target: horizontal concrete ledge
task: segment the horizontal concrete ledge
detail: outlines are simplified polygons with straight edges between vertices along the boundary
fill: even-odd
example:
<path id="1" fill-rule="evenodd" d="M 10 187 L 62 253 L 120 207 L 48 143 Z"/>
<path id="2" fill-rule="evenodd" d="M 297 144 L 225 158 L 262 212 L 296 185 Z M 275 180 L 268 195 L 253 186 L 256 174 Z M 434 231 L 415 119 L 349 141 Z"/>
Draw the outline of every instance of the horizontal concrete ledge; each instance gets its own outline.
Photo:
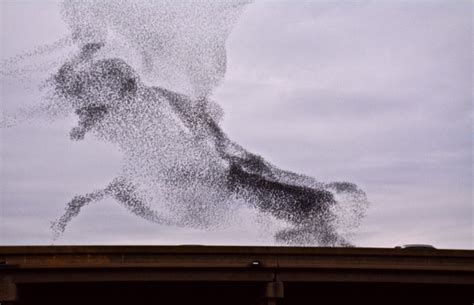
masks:
<path id="1" fill-rule="evenodd" d="M 23 268 L 29 269 L 42 268 L 148 268 L 262 268 L 345 269 L 371 269 L 463 271 L 474 271 L 474 251 L 470 250 L 401 249 L 364 248 L 329 248 L 307 247 L 264 247 L 210 246 L 24 246 L 18 247 L 0 246 L 0 269 Z"/>
<path id="2" fill-rule="evenodd" d="M 237 254 L 282 254 L 305 255 L 322 255 L 326 254 L 333 255 L 360 255 L 385 256 L 390 255 L 401 256 L 460 257 L 474 258 L 474 250 L 448 249 L 424 249 L 372 248 L 350 247 L 291 247 L 269 246 L 223 246 L 189 245 L 166 246 L 158 245 L 106 245 L 84 245 L 64 246 L 0 246 L 0 255 L 15 254 L 100 254 L 121 253 L 125 254 L 129 253 L 140 254 L 179 253 L 188 253 L 192 254 L 196 253 Z"/>
<path id="3" fill-rule="evenodd" d="M 465 284 L 469 285 L 474 284 L 474 251 L 466 250 L 352 248 L 283 247 L 191 246 L 26 246 L 0 246 L 0 280 L 8 277 L 13 284 L 58 282 L 157 281 L 189 281 L 266 282 L 276 280 L 287 282 L 335 282 L 410 283 Z"/>

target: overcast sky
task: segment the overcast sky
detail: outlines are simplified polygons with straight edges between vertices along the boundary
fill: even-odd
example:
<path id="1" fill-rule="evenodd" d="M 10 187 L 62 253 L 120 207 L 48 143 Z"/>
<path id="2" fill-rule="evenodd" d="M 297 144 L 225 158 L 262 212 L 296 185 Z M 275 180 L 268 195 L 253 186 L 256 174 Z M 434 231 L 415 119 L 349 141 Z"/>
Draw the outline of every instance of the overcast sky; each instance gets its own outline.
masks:
<path id="1" fill-rule="evenodd" d="M 258 1 L 247 7 L 227 42 L 228 69 L 225 79 L 213 94 L 213 99 L 225 109 L 223 129 L 237 142 L 282 168 L 310 175 L 321 181 L 352 181 L 366 191 L 371 204 L 361 226 L 355 231 L 352 240 L 358 246 L 390 247 L 411 243 L 428 243 L 440 248 L 473 248 L 472 157 L 472 60 L 473 52 L 472 3 L 467 1 Z M 90 138 L 79 142 L 71 142 L 67 135 L 75 119 L 71 117 L 49 124 L 30 124 L 1 130 L 0 244 L 52 244 L 49 222 L 62 214 L 65 205 L 73 196 L 105 185 L 121 168 L 121 154 L 114 147 Z M 238 225 L 213 231 L 158 226 L 132 215 L 111 200 L 84 209 L 55 244 L 269 244 L 272 240 L 263 238 L 255 231 L 251 219 L 241 219 Z M 53 42 L 68 34 L 55 2 L 1 0 L 1 57 L 5 59 L 40 45 Z M 2 79 L 1 108 L 8 111 L 21 105 L 34 103 L 37 91 L 19 85 L 17 81 Z"/>

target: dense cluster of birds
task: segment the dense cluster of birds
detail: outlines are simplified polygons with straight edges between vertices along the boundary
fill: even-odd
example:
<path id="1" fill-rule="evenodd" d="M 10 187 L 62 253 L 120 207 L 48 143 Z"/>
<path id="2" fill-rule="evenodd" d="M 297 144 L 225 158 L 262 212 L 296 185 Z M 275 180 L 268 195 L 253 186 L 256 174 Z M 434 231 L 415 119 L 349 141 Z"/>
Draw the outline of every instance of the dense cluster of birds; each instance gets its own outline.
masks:
<path id="1" fill-rule="evenodd" d="M 56 237 L 64 232 L 68 224 L 85 205 L 111 197 L 135 214 L 150 221 L 166 225 L 209 229 L 235 206 L 246 205 L 267 216 L 284 222 L 286 227 L 273 234 L 278 243 L 295 244 L 350 245 L 341 233 L 349 223 L 356 224 L 363 216 L 367 203 L 366 194 L 354 184 L 346 182 L 321 183 L 310 177 L 283 170 L 266 161 L 260 156 L 250 152 L 231 140 L 219 126 L 224 111 L 208 96 L 224 77 L 226 66 L 225 41 L 248 1 L 135 1 L 127 0 L 105 1 L 81 1 L 67 0 L 62 3 L 63 16 L 71 31 L 71 36 L 64 43 L 77 47 L 78 51 L 63 62 L 46 82 L 49 93 L 41 109 L 52 115 L 75 112 L 79 122 L 70 132 L 70 139 L 77 141 L 90 134 L 101 140 L 113 143 L 124 153 L 122 172 L 104 187 L 73 198 L 67 203 L 65 213 L 52 224 Z"/>

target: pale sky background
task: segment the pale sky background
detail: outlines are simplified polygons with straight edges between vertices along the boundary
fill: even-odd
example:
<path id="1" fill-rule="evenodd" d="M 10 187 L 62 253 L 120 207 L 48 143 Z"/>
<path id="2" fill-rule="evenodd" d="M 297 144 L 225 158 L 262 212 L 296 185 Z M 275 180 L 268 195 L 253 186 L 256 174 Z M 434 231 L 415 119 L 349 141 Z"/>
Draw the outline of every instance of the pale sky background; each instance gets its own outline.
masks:
<path id="1" fill-rule="evenodd" d="M 472 154 L 473 144 L 472 113 L 473 30 L 471 1 L 257 1 L 246 9 L 227 42 L 228 69 L 225 79 L 212 96 L 225 110 L 223 127 L 232 139 L 282 168 L 310 175 L 321 181 L 352 181 L 366 191 L 371 204 L 361 225 L 354 233 L 352 240 L 357 246 L 391 247 L 411 243 L 428 243 L 440 248 L 473 248 Z M 0 244 L 52 244 L 49 223 L 63 213 L 64 205 L 74 196 L 105 185 L 121 168 L 121 154 L 114 147 L 90 138 L 77 142 L 69 141 L 68 133 L 76 120 L 72 117 L 43 125 L 36 123 L 0 130 L 1 157 L 0 162 Z M 271 244 L 271 239 L 261 238 L 251 220 L 243 217 L 237 225 L 213 231 L 159 226 L 132 215 L 111 200 L 84 208 L 56 244 Z M 40 45 L 53 42 L 68 34 L 55 2 L 1 0 L 1 58 L 5 59 Z M 37 95 L 33 85 L 14 79 L 2 79 L 1 106 L 6 112 L 25 104 L 33 104 Z"/>

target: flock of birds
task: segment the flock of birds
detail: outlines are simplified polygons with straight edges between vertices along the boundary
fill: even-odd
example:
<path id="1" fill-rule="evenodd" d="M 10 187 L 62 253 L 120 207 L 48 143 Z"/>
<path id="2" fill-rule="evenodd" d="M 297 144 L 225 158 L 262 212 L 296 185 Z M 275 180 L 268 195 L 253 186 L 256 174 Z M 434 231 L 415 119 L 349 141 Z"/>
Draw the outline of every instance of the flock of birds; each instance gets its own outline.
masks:
<path id="1" fill-rule="evenodd" d="M 123 152 L 123 165 L 120 174 L 110 180 L 109 184 L 85 194 L 74 196 L 66 205 L 65 213 L 52 224 L 55 237 L 59 237 L 84 206 L 108 198 L 112 198 L 135 214 L 147 220 L 165 225 L 209 229 L 233 206 L 243 205 L 254 209 L 259 213 L 286 223 L 286 228 L 273 232 L 276 242 L 286 244 L 351 245 L 341 233 L 345 225 L 342 204 L 351 206 L 352 219 L 358 220 L 363 217 L 367 201 L 365 193 L 352 183 L 344 182 L 321 183 L 310 177 L 281 169 L 232 141 L 220 127 L 223 111 L 209 96 L 224 77 L 226 68 L 225 42 L 233 27 L 249 1 L 138 1 L 125 0 L 111 1 L 85 1 L 65 0 L 61 5 L 61 13 L 71 32 L 70 36 L 50 46 L 45 46 L 7 61 L 5 65 L 13 67 L 26 58 L 33 58 L 67 47 L 74 48 L 74 52 L 52 69 L 45 82 L 48 95 L 40 105 L 19 111 L 17 115 L 2 120 L 2 127 L 7 127 L 38 114 L 61 117 L 75 112 L 79 122 L 70 132 L 71 140 L 78 141 L 89 135 L 114 144 Z"/>

